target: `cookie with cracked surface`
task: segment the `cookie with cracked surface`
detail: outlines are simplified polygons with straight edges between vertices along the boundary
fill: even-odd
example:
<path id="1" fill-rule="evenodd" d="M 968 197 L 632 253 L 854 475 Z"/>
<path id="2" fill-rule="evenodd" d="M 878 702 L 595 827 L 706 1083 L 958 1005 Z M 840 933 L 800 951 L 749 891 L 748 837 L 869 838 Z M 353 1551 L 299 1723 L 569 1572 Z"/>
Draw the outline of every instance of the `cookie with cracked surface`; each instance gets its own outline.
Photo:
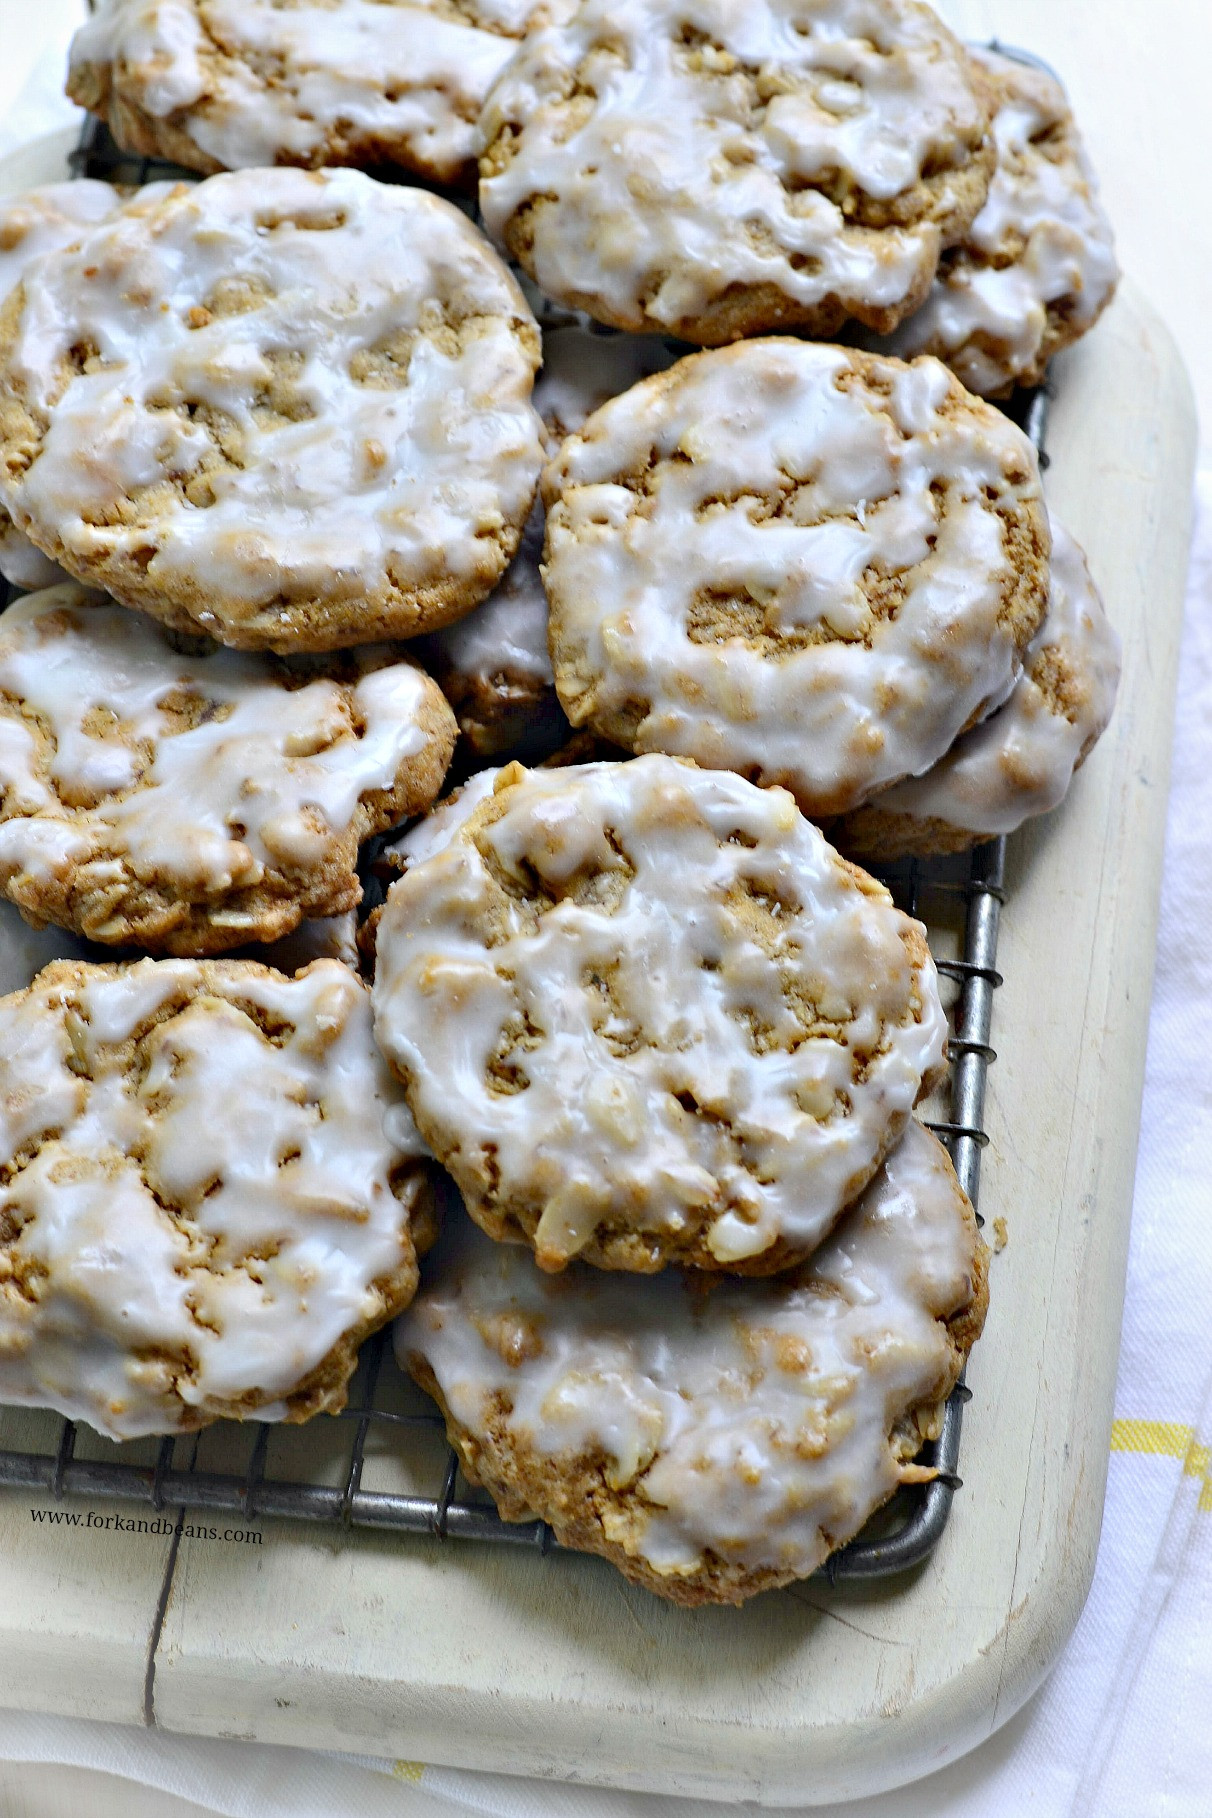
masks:
<path id="1" fill-rule="evenodd" d="M 548 646 L 548 604 L 540 570 L 544 536 L 542 503 L 536 502 L 516 556 L 500 585 L 485 603 L 451 626 L 425 640 L 418 652 L 449 698 L 469 749 L 479 757 L 539 757 L 568 736 L 569 729 L 557 697 Z M 580 427 L 591 412 L 644 377 L 668 367 L 675 357 L 662 337 L 595 333 L 572 325 L 543 333 L 543 364 L 532 399 L 543 421 L 545 446 L 553 454 L 560 440 Z"/>
<path id="2" fill-rule="evenodd" d="M 1049 534 L 1035 450 L 1003 413 L 970 395 L 936 360 L 906 362 L 778 337 L 691 356 L 601 408 L 562 447 L 543 475 L 547 520 L 545 575 L 556 686 L 569 719 L 635 751 L 664 750 L 790 788 L 805 813 L 817 817 L 845 812 L 881 788 L 926 768 L 1011 688 L 1047 603 Z"/>
<path id="3" fill-rule="evenodd" d="M 837 856 L 786 794 L 665 757 L 545 771 L 506 766 L 486 799 L 391 887 L 377 927 L 376 1038 L 401 1079 L 422 1136 L 453 1176 L 473 1217 L 495 1238 L 526 1240 L 544 1268 L 560 1269 L 576 1255 L 607 1268 L 653 1271 L 671 1263 L 765 1274 L 808 1256 L 873 1174 L 944 1062 L 945 1023 L 923 928 L 896 909 L 884 887 Z"/>
<path id="4" fill-rule="evenodd" d="M 943 255 L 937 278 L 923 306 L 882 346 L 906 358 L 928 352 L 946 361 L 972 391 L 991 397 L 1006 396 L 1014 387 L 1041 384 L 1050 357 L 1088 332 L 1113 296 L 1118 277 L 1111 226 L 1099 201 L 1096 180 L 1062 87 L 1049 73 L 991 51 L 972 50 L 992 85 L 996 101 L 993 129 L 998 162 L 984 206 L 959 243 Z"/>
<path id="5" fill-rule="evenodd" d="M 573 15 L 532 32 L 489 96 L 483 117 L 480 197 L 485 223 L 548 295 L 623 329 L 664 331 L 706 346 L 786 327 L 831 336 L 849 316 L 887 333 L 925 299 L 943 248 L 959 238 L 985 199 L 994 160 L 984 79 L 931 9 L 906 0 L 585 0 Z"/>
<path id="6" fill-rule="evenodd" d="M 418 1295 L 394 1328 L 397 1355 L 442 1407 L 449 1436 L 471 1480 L 486 1485 L 507 1521 L 542 1516 L 563 1544 L 605 1556 L 635 1583 L 681 1604 L 731 1603 L 814 1572 L 901 1484 L 933 1475 L 913 1457 L 941 1428 L 943 1406 L 985 1319 L 987 1253 L 945 1150 L 914 1121 L 864 1194 L 809 1263 L 777 1279 L 704 1281 L 673 1271 L 641 1281 L 605 1278 L 575 1264 L 556 1281 L 541 1275 L 517 1246 L 489 1244 L 466 1220 L 449 1218 Z"/>
<path id="7" fill-rule="evenodd" d="M 381 648 L 289 666 L 276 658 L 233 652 L 202 639 L 189 653 L 156 623 L 70 583 L 16 601 L 0 618 L 0 888 L 35 923 L 51 921 L 101 943 L 183 954 L 206 954 L 288 934 L 305 917 L 335 916 L 361 900 L 356 865 L 360 840 L 428 807 L 438 793 L 457 736 L 452 714 L 435 683 L 416 666 Z"/>
<path id="8" fill-rule="evenodd" d="M 0 1050 L 6 1086 L 0 1115 L 0 1402 L 51 1407 L 116 1439 L 190 1430 L 222 1417 L 296 1421 L 343 1406 L 359 1343 L 410 1301 L 417 1282 L 414 1231 L 431 1229 L 425 1163 L 394 1084 L 372 1041 L 369 995 L 356 976 L 338 962 L 320 961 L 293 980 L 248 963 L 146 960 L 131 966 L 51 965 L 27 989 L 0 1000 Z"/>
<path id="9" fill-rule="evenodd" d="M 281 169 L 221 175 L 92 229 L 79 244 L 40 262 L 36 288 L 18 287 L 0 312 L 0 491 L 19 528 L 74 576 L 179 629 L 201 630 L 234 647 L 313 651 L 415 634 L 457 617 L 491 592 L 514 553 L 533 498 L 541 459 L 540 422 L 530 402 L 540 336 L 519 287 L 478 231 L 453 206 L 421 191 L 384 186 L 355 171 L 308 173 Z"/>
<path id="10" fill-rule="evenodd" d="M 566 0 L 335 0 L 104 0 L 71 45 L 67 89 L 73 99 L 106 120 L 117 142 L 131 152 L 167 158 L 209 176 L 221 170 L 282 164 L 309 167 L 392 165 L 442 183 L 472 184 L 476 173 L 476 121 L 487 94 L 531 23 L 567 5 Z"/>
<path id="11" fill-rule="evenodd" d="M 940 761 L 920 777 L 907 779 L 826 828 L 828 837 L 844 851 L 861 859 L 880 861 L 958 851 L 1017 829 L 1029 818 L 1052 810 L 1064 799 L 1073 775 L 1110 722 L 1120 677 L 1120 640 L 1108 620 L 1079 545 L 1053 520 L 1050 600 L 1047 616 L 1028 649 L 1023 672 L 1006 703 L 962 737 Z"/>
<path id="12" fill-rule="evenodd" d="M 172 186 L 163 184 L 149 185 L 131 197 L 107 183 L 90 179 L 81 179 L 41 187 L 0 198 L 0 299 L 8 295 L 37 258 L 73 243 L 90 226 L 108 218 L 121 209 L 138 206 L 141 199 L 154 199 Z M 16 587 L 28 590 L 49 586 L 67 578 L 63 570 L 17 529 L 6 511 L 0 505 L 0 576 Z"/>

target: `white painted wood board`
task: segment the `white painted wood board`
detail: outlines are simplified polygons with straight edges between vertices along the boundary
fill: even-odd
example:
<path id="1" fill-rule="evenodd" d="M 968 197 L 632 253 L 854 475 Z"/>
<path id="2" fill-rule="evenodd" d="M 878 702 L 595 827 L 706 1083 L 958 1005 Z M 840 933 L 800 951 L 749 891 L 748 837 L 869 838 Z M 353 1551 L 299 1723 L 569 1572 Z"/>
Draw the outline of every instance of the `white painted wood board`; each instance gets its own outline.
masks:
<path id="1" fill-rule="evenodd" d="M 0 1492 L 0 1708 L 73 1714 L 99 1720 L 142 1724 L 145 1720 L 145 1688 L 162 1592 L 168 1575 L 171 1537 L 85 1525 L 91 1512 L 98 1524 L 119 1511 L 101 1505 L 57 1504 L 49 1494 L 12 1490 Z M 0 1409 L 0 1447 L 34 1453 L 54 1444 L 61 1422 L 40 1412 Z M 76 1523 L 37 1521 L 33 1513 L 76 1516 Z M 124 1508 L 124 1517 L 154 1513 Z M 88 1456 L 89 1441 L 82 1437 L 81 1456 Z M 144 1450 L 154 1463 L 155 1444 Z"/>
<path id="2" fill-rule="evenodd" d="M 154 1667 L 155 1720 L 165 1727 L 724 1797 L 824 1803 L 903 1783 L 972 1747 L 1012 1714 L 1040 1681 L 1078 1616 L 1093 1567 L 1105 1476 L 1151 974 L 1194 437 L 1189 392 L 1168 335 L 1130 285 L 1094 336 L 1058 364 L 1048 495 L 1087 549 L 1125 643 L 1125 688 L 1115 723 L 1057 816 L 1013 842 L 994 1039 L 1002 1057 L 991 1076 L 982 1208 L 1008 1221 L 1011 1244 L 995 1265 L 990 1325 L 974 1359 L 955 1517 L 933 1561 L 905 1584 L 829 1593 L 816 1584 L 758 1599 L 744 1611 L 676 1611 L 630 1588 L 602 1563 L 386 1536 L 337 1534 L 269 1523 L 260 1549 L 182 1542 Z M 30 1522 L 27 1496 L 0 1497 L 0 1703 L 139 1721 L 145 1664 L 168 1557 L 142 1537 L 74 1533 L 66 1566 L 61 1535 Z M 397 1487 L 401 1471 L 376 1445 L 365 1487 Z"/>

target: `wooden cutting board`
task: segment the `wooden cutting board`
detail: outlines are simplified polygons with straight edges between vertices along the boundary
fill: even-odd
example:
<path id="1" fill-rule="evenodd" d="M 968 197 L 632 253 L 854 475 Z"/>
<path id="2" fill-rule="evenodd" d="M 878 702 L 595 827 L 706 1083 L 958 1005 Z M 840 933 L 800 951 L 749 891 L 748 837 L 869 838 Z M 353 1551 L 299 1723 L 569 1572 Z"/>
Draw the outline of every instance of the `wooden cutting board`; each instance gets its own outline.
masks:
<path id="1" fill-rule="evenodd" d="M 821 1804 L 885 1790 L 933 1770 L 979 1743 L 1017 1710 L 1045 1675 L 1076 1621 L 1091 1580 L 1104 1495 L 1152 970 L 1196 430 L 1185 374 L 1167 332 L 1130 283 L 1091 337 L 1056 363 L 1047 490 L 1051 506 L 1085 546 L 1124 644 L 1124 685 L 1115 721 L 1060 811 L 1011 841 L 995 1018 L 981 1202 L 987 1220 L 1004 1217 L 1010 1242 L 993 1266 L 990 1322 L 973 1358 L 960 1467 L 965 1483 L 934 1559 L 904 1582 L 831 1590 L 816 1582 L 759 1598 L 741 1611 L 674 1609 L 633 1588 L 597 1560 L 268 1522 L 257 1546 L 183 1537 L 175 1554 L 163 1537 L 33 1522 L 29 1492 L 0 1495 L 0 1705 L 142 1721 L 146 1710 L 161 1727 L 721 1798 Z M 370 1490 L 415 1487 L 387 1441 L 373 1436 L 363 1483 Z M 0 1445 L 19 1445 L 22 1416 L 0 1415 Z"/>

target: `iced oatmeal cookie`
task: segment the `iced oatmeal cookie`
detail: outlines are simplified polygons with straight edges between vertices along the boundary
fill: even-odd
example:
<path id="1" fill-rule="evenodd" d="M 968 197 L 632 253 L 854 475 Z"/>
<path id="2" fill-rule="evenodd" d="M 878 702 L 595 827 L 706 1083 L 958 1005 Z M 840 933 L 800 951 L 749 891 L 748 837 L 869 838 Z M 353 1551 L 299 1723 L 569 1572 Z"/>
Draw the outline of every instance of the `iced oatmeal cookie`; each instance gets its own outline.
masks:
<path id="1" fill-rule="evenodd" d="M 245 963 L 146 960 L 128 968 L 65 962 L 49 966 L 28 989 L 0 999 L 0 1058 L 7 1086 L 0 1108 L 0 1402 L 51 1407 L 116 1439 L 191 1430 L 223 1416 L 295 1421 L 343 1406 L 359 1343 L 410 1302 L 417 1281 L 416 1250 L 433 1229 L 425 1164 L 394 1082 L 374 1048 L 366 987 L 337 961 L 319 961 L 293 980 Z"/>
<path id="2" fill-rule="evenodd" d="M 202 954 L 281 937 L 306 918 L 339 915 L 361 899 L 356 865 L 360 840 L 428 807 L 437 794 L 456 740 L 452 714 L 433 680 L 392 651 L 375 649 L 290 667 L 275 658 L 227 651 L 201 638 L 188 653 L 154 622 L 72 583 L 18 600 L 0 619 L 0 889 L 36 923 L 50 921 L 105 944 L 142 946 L 158 952 Z"/>
<path id="3" fill-rule="evenodd" d="M 79 104 L 104 117 L 121 146 L 141 154 L 168 158 L 205 174 L 252 166 L 394 165 L 440 182 L 469 183 L 475 179 L 476 122 L 485 97 L 532 21 L 568 8 L 565 0 L 376 0 L 102 0 L 94 16 L 78 30 L 71 49 L 67 91 Z"/>
<path id="4" fill-rule="evenodd" d="M 165 194 L 169 186 L 153 183 L 130 198 L 106 182 L 84 179 L 49 185 L 0 198 L 0 301 L 9 294 L 37 258 L 77 241 L 88 227 L 112 216 L 116 211 Z M 16 587 L 31 589 L 49 586 L 66 578 L 63 570 L 17 530 L 7 512 L 0 506 L 0 576 Z"/>
<path id="5" fill-rule="evenodd" d="M 1040 384 L 1050 357 L 1091 329 L 1113 295 L 1118 277 L 1111 228 L 1098 198 L 1096 181 L 1062 88 L 1048 73 L 991 51 L 973 50 L 992 85 L 997 104 L 993 127 L 998 162 L 985 205 L 960 242 L 944 254 L 927 301 L 884 346 L 905 357 L 928 352 L 946 361 L 970 389 L 985 396 L 1004 396 L 1015 386 Z"/>
<path id="6" fill-rule="evenodd" d="M 994 160 L 985 80 L 932 10 L 911 0 L 585 0 L 571 15 L 532 32 L 489 96 L 482 121 L 481 204 L 486 224 L 549 296 L 623 329 L 665 331 L 699 344 L 716 344 L 786 326 L 827 337 L 849 316 L 886 333 L 925 299 L 943 248 L 957 241 L 985 199 Z"/>
<path id="7" fill-rule="evenodd" d="M 559 695 L 570 720 L 633 750 L 673 752 L 789 788 L 806 814 L 842 813 L 886 785 L 924 769 L 1010 690 L 1047 604 L 1049 535 L 1035 452 L 1027 438 L 995 408 L 975 398 L 937 361 L 904 362 L 779 337 L 691 356 L 601 408 L 563 446 L 544 474 L 550 639 Z"/>
<path id="8" fill-rule="evenodd" d="M 930 1477 L 930 1468 L 912 1462 L 924 1440 L 938 1436 L 944 1402 L 984 1321 L 987 1254 L 946 1152 L 914 1121 L 862 1197 L 810 1261 L 788 1275 L 760 1280 L 702 1280 L 672 1270 L 640 1281 L 601 1276 L 576 1263 L 558 1279 L 543 1278 L 519 1246 L 491 1244 L 463 1219 L 449 1220 L 416 1299 L 394 1329 L 397 1355 L 444 1410 L 449 1436 L 470 1478 L 488 1487 L 506 1520 L 542 1516 L 564 1545 L 604 1555 L 637 1584 L 680 1603 L 732 1602 L 813 1572 L 902 1483 Z"/>
<path id="9" fill-rule="evenodd" d="M 222 175 L 92 229 L 79 244 L 40 262 L 36 287 L 19 286 L 0 312 L 0 495 L 21 530 L 76 577 L 180 629 L 200 629 L 234 647 L 316 651 L 422 632 L 456 617 L 490 593 L 514 553 L 532 502 L 541 459 L 540 422 L 530 403 L 539 333 L 517 284 L 475 228 L 452 206 L 421 191 L 389 187 L 353 171 L 310 173 L 278 169 Z"/>
<path id="10" fill-rule="evenodd" d="M 1109 622 L 1079 546 L 1054 520 L 1050 601 L 1047 616 L 1028 649 L 1023 673 L 1005 705 L 964 735 L 926 774 L 901 782 L 828 827 L 828 837 L 847 852 L 869 861 L 956 851 L 1015 830 L 1029 818 L 1053 810 L 1064 798 L 1074 774 L 1110 721 L 1120 677 L 1120 640 Z"/>
<path id="11" fill-rule="evenodd" d="M 543 1268 L 558 1269 L 577 1256 L 609 1268 L 651 1271 L 672 1263 L 766 1274 L 808 1255 L 875 1171 L 944 1061 L 945 1024 L 923 928 L 895 909 L 884 887 L 840 859 L 785 794 L 662 756 L 531 773 L 508 765 L 468 818 L 459 808 L 429 852 L 392 885 L 377 928 L 376 1038 L 401 1079 L 422 1136 L 453 1176 L 473 1217 L 495 1238 L 526 1240 Z"/>

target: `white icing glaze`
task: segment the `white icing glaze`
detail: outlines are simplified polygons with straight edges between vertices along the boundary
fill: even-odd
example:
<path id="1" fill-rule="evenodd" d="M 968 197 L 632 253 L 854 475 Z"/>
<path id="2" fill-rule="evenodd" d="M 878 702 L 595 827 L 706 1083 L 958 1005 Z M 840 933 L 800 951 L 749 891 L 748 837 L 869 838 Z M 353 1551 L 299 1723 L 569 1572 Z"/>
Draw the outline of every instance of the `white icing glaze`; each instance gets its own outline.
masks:
<path id="1" fill-rule="evenodd" d="M 122 204 L 122 193 L 109 184 L 89 178 L 50 185 L 0 198 L 0 297 L 6 297 L 36 258 L 70 244 L 80 237 L 82 229 L 110 217 Z"/>
<path id="2" fill-rule="evenodd" d="M 676 1271 L 637 1280 L 574 1268 L 554 1282 L 540 1275 L 523 1249 L 489 1242 L 466 1219 L 449 1220 L 420 1292 L 394 1329 L 397 1355 L 425 1357 L 455 1420 L 477 1437 L 500 1420 L 517 1448 L 550 1460 L 553 1485 L 577 1462 L 593 1470 L 601 1454 L 607 1485 L 628 1497 L 627 1510 L 603 1510 L 603 1535 L 661 1574 L 695 1574 L 709 1565 L 707 1555 L 750 1570 L 806 1576 L 892 1493 L 902 1474 L 892 1431 L 913 1407 L 932 1402 L 953 1374 L 951 1345 L 940 1320 L 972 1302 L 976 1228 L 942 1146 L 914 1122 L 871 1186 L 806 1268 L 789 1277 L 720 1282 L 708 1296 L 692 1294 Z"/>
<path id="3" fill-rule="evenodd" d="M 384 856 L 402 872 L 445 849 L 476 808 L 493 794 L 502 767 L 496 766 L 475 773 L 462 785 L 442 800 L 400 838 L 384 846 Z"/>
<path id="4" fill-rule="evenodd" d="M 52 586 L 69 578 L 61 567 L 44 554 L 22 533 L 16 529 L 7 513 L 0 507 L 0 576 L 14 587 L 27 590 L 34 590 Z"/>
<path id="5" fill-rule="evenodd" d="M 149 583 L 225 642 L 272 640 L 244 622 L 277 600 L 334 602 L 343 609 L 340 643 L 423 629 L 413 604 L 399 625 L 388 620 L 392 587 L 421 590 L 453 577 L 474 588 L 503 525 L 521 525 L 530 507 L 540 458 L 539 421 L 531 406 L 533 321 L 516 284 L 474 227 L 452 206 L 421 191 L 377 184 L 360 173 L 270 170 L 219 176 L 92 230 L 78 247 L 44 261 L 25 303 L 7 373 L 46 432 L 28 472 L 8 472 L 4 503 L 41 544 L 58 535 L 70 564 L 116 555 L 139 559 Z M 408 342 L 406 365 L 391 381 L 359 380 L 363 361 L 392 340 Z M 102 364 L 62 385 L 61 363 L 81 343 L 96 346 Z M 289 415 L 265 411 L 276 363 L 291 372 Z M 148 521 L 122 523 L 131 496 L 158 487 Z M 233 315 L 224 300 L 243 279 L 263 296 Z M 161 483 L 168 478 L 202 489 L 200 505 Z M 467 325 L 453 346 L 444 314 Z"/>
<path id="6" fill-rule="evenodd" d="M 12 290 L 37 258 L 73 243 L 85 227 L 168 192 L 172 184 L 151 184 L 128 200 L 110 184 L 90 179 L 79 179 L 0 198 L 0 300 Z M 12 585 L 29 590 L 50 586 L 68 578 L 63 570 L 16 529 L 7 513 L 0 509 L 0 575 Z"/>
<path id="7" fill-rule="evenodd" d="M 536 10 L 535 0 L 480 0 L 457 8 L 423 0 L 341 0 L 339 5 L 284 0 L 108 0 L 77 33 L 71 48 L 71 67 L 108 66 L 121 99 L 185 131 L 205 155 L 229 170 L 276 163 L 333 163 L 332 147 L 354 147 L 354 163 L 385 156 L 448 181 L 462 176 L 476 154 L 475 120 L 489 90 Z"/>
<path id="8" fill-rule="evenodd" d="M 397 1201 L 390 1179 L 401 1158 L 385 1127 L 400 1095 L 373 1046 L 368 995 L 348 968 L 323 960 L 293 981 L 256 967 L 146 960 L 132 968 L 57 968 L 41 975 L 29 992 L 0 1000 L 0 1062 L 7 1086 L 0 1113 L 4 1218 L 16 1234 L 0 1243 L 0 1402 L 52 1407 L 117 1439 L 173 1431 L 248 1399 L 261 1419 L 283 1418 L 288 1396 L 346 1335 L 395 1311 L 380 1284 L 408 1270 L 410 1187 Z M 148 1031 L 149 1019 L 169 1003 L 175 1014 Z M 36 1287 L 31 1299 L 18 1286 L 31 1271 Z"/>
<path id="9" fill-rule="evenodd" d="M 1026 437 L 1000 414 L 967 398 L 938 362 L 878 362 L 873 385 L 844 349 L 773 338 L 689 358 L 607 405 L 564 445 L 543 476 L 548 515 L 545 575 L 560 696 L 569 718 L 641 749 L 672 751 L 787 785 L 810 815 L 841 812 L 882 786 L 927 768 L 977 714 L 1004 696 L 1019 670 L 1019 651 L 1004 611 L 1011 576 L 995 502 L 1019 511 L 1041 498 L 1036 457 Z M 726 642 L 690 628 L 702 604 L 723 600 L 738 619 Z M 895 612 L 881 612 L 866 593 L 873 576 L 900 578 L 905 595 Z M 636 702 L 650 704 L 636 728 L 618 724 Z"/>
<path id="10" fill-rule="evenodd" d="M 671 1241 L 694 1219 L 721 1265 L 759 1255 L 784 1237 L 806 1254 L 866 1181 L 943 1055 L 945 1028 L 932 964 L 914 964 L 902 938 L 912 926 L 881 887 L 845 867 L 786 794 L 659 756 L 545 772 L 510 766 L 497 777 L 494 797 L 392 886 L 377 930 L 376 1039 L 403 1078 L 420 1129 L 470 1199 L 489 1175 L 488 1200 L 542 1213 L 534 1243 L 542 1262 L 558 1268 L 605 1227 L 656 1232 Z M 513 1053 L 514 1085 L 500 1086 L 489 1065 L 520 1024 L 527 1038 Z M 493 870 L 524 897 L 538 885 L 556 901 L 540 915 L 494 882 Z M 777 951 L 768 954 L 746 919 L 756 905 Z"/>
<path id="11" fill-rule="evenodd" d="M 856 194 L 886 202 L 913 189 L 927 170 L 966 169 L 987 119 L 958 43 L 927 7 L 874 0 L 586 0 L 569 19 L 532 32 L 488 98 L 480 126 L 487 145 L 506 128 L 520 135 L 502 172 L 481 178 L 481 203 L 488 230 L 501 237 L 514 214 L 537 197 L 547 202 L 532 216 L 533 248 L 522 259 L 545 292 L 623 327 L 666 326 L 692 335 L 694 319 L 733 288 L 770 285 L 808 309 L 839 299 L 855 314 L 908 308 L 933 273 L 942 241 L 934 217 L 872 231 L 850 218 Z"/>
<path id="12" fill-rule="evenodd" d="M 928 351 L 947 361 L 971 390 L 987 394 L 1000 392 L 1025 375 L 1035 378 L 1049 324 L 1049 308 L 1061 307 L 1068 340 L 1090 328 L 1114 289 L 1118 274 L 1110 225 L 1098 199 L 1097 184 L 1061 87 L 1049 74 L 988 51 L 972 53 L 997 77 L 999 102 L 993 126 L 998 162 L 985 205 L 958 247 L 945 257 L 927 302 L 883 346 L 906 357 Z"/>
<path id="13" fill-rule="evenodd" d="M 920 820 L 935 819 L 986 837 L 1010 833 L 1031 817 L 1055 808 L 1064 797 L 1077 765 L 1105 728 L 1113 710 L 1120 674 L 1120 640 L 1109 622 L 1079 546 L 1054 519 L 1050 598 L 1047 616 L 1028 649 L 1022 675 L 1004 707 L 964 735 L 940 761 L 921 777 L 910 779 L 873 798 L 870 807 Z M 1063 702 L 1055 703 L 1046 689 L 1059 670 L 1065 679 Z"/>
<path id="14" fill-rule="evenodd" d="M 363 796 L 394 786 L 408 761 L 426 748 L 417 713 L 438 698 L 431 681 L 408 662 L 372 669 L 351 686 L 320 678 L 289 690 L 270 660 L 217 648 L 203 657 L 175 652 L 158 625 L 72 583 L 18 600 L 0 618 L 0 884 L 18 897 L 70 866 L 124 862 L 136 876 L 168 883 L 193 900 L 258 884 L 269 870 L 315 876 L 355 821 Z M 50 735 L 41 753 L 30 721 Z"/>

